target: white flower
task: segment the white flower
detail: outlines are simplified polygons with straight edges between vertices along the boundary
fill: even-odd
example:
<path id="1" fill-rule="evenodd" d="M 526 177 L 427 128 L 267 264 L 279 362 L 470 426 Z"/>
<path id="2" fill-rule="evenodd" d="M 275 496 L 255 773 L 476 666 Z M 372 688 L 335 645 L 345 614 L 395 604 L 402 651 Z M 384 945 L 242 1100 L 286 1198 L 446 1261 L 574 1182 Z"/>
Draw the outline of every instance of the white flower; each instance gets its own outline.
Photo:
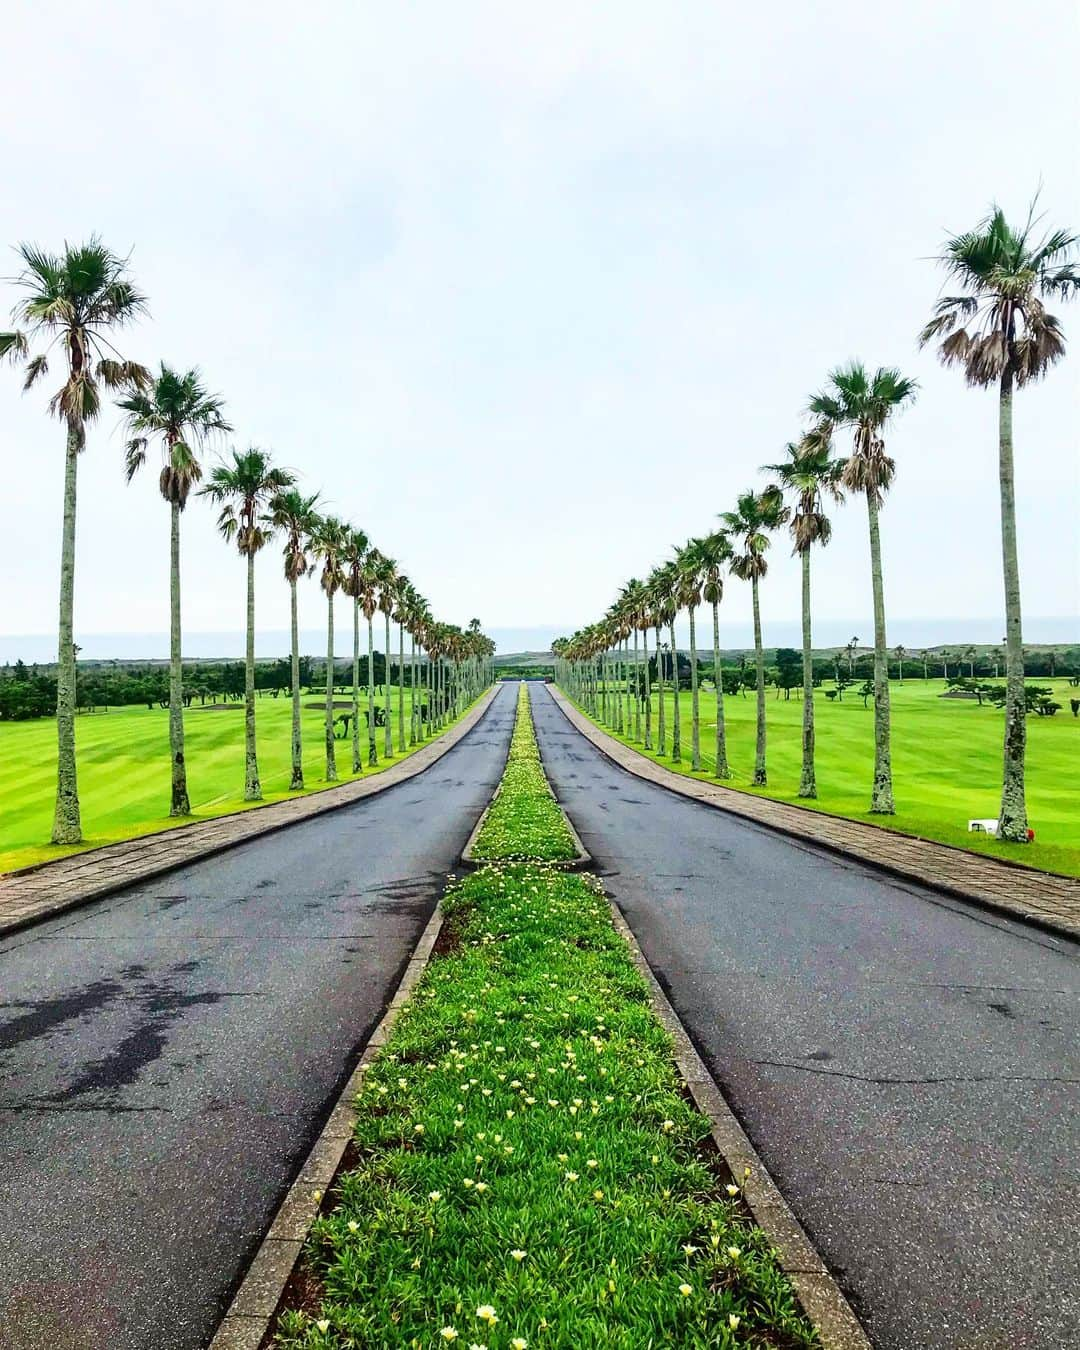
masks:
<path id="1" fill-rule="evenodd" d="M 527 1254 L 524 1250 L 518 1249 L 513 1249 L 510 1253 L 511 1257 L 517 1262 L 520 1262 L 524 1260 Z"/>
<path id="2" fill-rule="evenodd" d="M 441 1331 L 440 1334 L 443 1339 L 449 1342 L 455 1341 L 458 1337 L 458 1333 L 453 1326 L 444 1326 Z"/>
<path id="3" fill-rule="evenodd" d="M 481 1320 L 485 1321 L 489 1326 L 494 1326 L 498 1320 L 496 1312 L 493 1306 L 489 1305 L 481 1305 L 476 1310 L 476 1317 Z"/>
<path id="4" fill-rule="evenodd" d="M 729 1314 L 728 1321 L 729 1328 L 733 1331 L 737 1330 L 741 1320 L 739 1316 L 735 1314 Z"/>
<path id="5" fill-rule="evenodd" d="M 679 1287 L 679 1291 L 684 1297 L 688 1297 L 693 1291 L 692 1286 L 686 1283 L 682 1283 Z"/>
<path id="6" fill-rule="evenodd" d="M 324 1318 L 316 1322 L 316 1326 L 319 1331 L 324 1334 L 329 1331 L 331 1324 L 329 1320 Z"/>

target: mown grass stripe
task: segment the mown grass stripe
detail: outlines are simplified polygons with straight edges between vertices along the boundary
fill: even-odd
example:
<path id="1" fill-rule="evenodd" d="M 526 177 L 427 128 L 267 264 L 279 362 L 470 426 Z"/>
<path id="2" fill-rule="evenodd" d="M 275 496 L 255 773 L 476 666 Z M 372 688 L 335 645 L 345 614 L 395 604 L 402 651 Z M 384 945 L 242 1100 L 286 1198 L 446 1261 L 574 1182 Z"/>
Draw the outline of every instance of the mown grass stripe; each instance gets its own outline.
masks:
<path id="1" fill-rule="evenodd" d="M 578 848 L 544 774 L 532 720 L 527 686 L 522 682 L 519 692 L 515 723 L 505 772 L 471 852 L 473 860 L 517 859 L 567 861 L 577 857 Z"/>

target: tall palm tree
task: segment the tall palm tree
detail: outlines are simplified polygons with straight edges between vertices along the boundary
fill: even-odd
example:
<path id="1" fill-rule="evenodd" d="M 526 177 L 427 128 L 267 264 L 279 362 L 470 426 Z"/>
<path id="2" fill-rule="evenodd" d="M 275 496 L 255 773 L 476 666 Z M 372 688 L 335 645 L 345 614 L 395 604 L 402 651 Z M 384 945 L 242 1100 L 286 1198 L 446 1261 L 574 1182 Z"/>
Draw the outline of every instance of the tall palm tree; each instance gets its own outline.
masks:
<path id="1" fill-rule="evenodd" d="M 359 702 L 360 605 L 364 593 L 363 572 L 365 556 L 370 543 L 365 531 L 353 528 L 349 533 L 342 556 L 346 571 L 344 585 L 345 592 L 352 598 L 353 624 L 352 680 L 353 695 L 352 718 L 352 770 L 354 774 L 362 774 L 363 768 L 360 745 Z"/>
<path id="2" fill-rule="evenodd" d="M 1043 300 L 1066 300 L 1080 289 L 1080 273 L 1073 261 L 1079 237 L 1061 229 L 1038 238 L 1032 210 L 1024 227 L 1012 227 L 996 206 L 973 231 L 949 237 L 941 262 L 962 293 L 940 298 L 933 317 L 920 333 L 920 345 L 935 341 L 943 364 L 961 366 L 968 384 L 979 389 L 997 385 L 999 485 L 1006 620 L 1005 648 L 1006 690 L 1002 791 L 997 837 L 1014 842 L 1028 841 L 1025 777 L 1026 721 L 1021 601 L 1016 532 L 1012 396 L 1015 390 L 1042 377 L 1065 353 L 1065 340 L 1059 320 L 1045 309 Z"/>
<path id="3" fill-rule="evenodd" d="M 291 683 L 291 792 L 304 789 L 302 742 L 297 582 L 312 570 L 308 555 L 313 537 L 317 532 L 321 521 L 318 512 L 319 493 L 306 497 L 293 487 L 276 495 L 269 504 L 272 526 L 283 533 L 285 540 L 283 552 L 284 573 L 290 589 Z"/>
<path id="4" fill-rule="evenodd" d="M 672 670 L 672 681 L 674 694 L 671 733 L 671 760 L 676 763 L 681 763 L 681 738 L 680 687 L 675 622 L 679 607 L 676 590 L 678 575 L 674 562 L 668 561 L 654 572 L 657 581 L 659 605 L 658 613 L 661 620 L 667 624 L 669 633 Z"/>
<path id="5" fill-rule="evenodd" d="M 254 674 L 255 592 L 255 557 L 272 536 L 272 525 L 266 509 L 274 498 L 296 482 L 293 474 L 272 464 L 268 452 L 253 446 L 243 453 L 233 450 L 231 463 L 222 463 L 214 468 L 200 493 L 221 506 L 218 527 L 226 541 L 235 542 L 239 553 L 246 559 L 247 581 L 245 666 L 245 801 L 260 801 L 262 796 L 257 763 Z"/>
<path id="6" fill-rule="evenodd" d="M 75 751 L 76 658 L 73 625 L 78 456 L 86 444 L 86 426 L 100 414 L 100 387 L 128 392 L 146 387 L 151 377 L 143 366 L 116 356 L 108 334 L 146 313 L 146 302 L 129 277 L 126 261 L 111 253 L 95 236 L 84 245 L 66 245 L 62 254 L 49 254 L 27 243 L 18 246 L 24 269 L 14 282 L 24 292 L 12 314 L 18 329 L 0 333 L 0 357 L 25 362 L 24 392 L 48 373 L 47 350 L 58 345 L 65 362 L 65 380 L 49 401 L 48 411 L 66 424 L 66 438 L 59 604 L 57 692 L 57 784 L 52 843 L 73 844 L 82 840 Z M 46 349 L 33 354 L 32 347 L 40 338 Z"/>
<path id="7" fill-rule="evenodd" d="M 399 573 L 394 590 L 394 612 L 392 617 L 398 626 L 398 645 L 399 649 L 397 709 L 398 754 L 403 755 L 406 751 L 404 720 L 405 657 L 404 634 L 409 621 L 410 605 L 413 594 L 413 589 L 407 576 Z M 477 626 L 475 632 L 480 634 L 479 620 L 472 620 Z"/>
<path id="8" fill-rule="evenodd" d="M 657 669 L 657 687 L 658 701 L 657 724 L 657 753 L 663 756 L 666 752 L 666 719 L 665 715 L 662 628 L 667 600 L 667 584 L 659 568 L 654 568 L 646 583 L 646 592 L 649 615 L 654 628 Z"/>
<path id="9" fill-rule="evenodd" d="M 343 560 L 349 545 L 349 529 L 339 518 L 324 515 L 319 522 L 311 538 L 312 553 L 321 561 L 320 586 L 327 599 L 327 643 L 325 711 L 325 781 L 332 782 L 337 781 L 336 750 L 334 732 L 334 677 L 335 663 L 334 602 L 336 593 L 344 584 Z"/>
<path id="10" fill-rule="evenodd" d="M 894 650 L 894 654 L 898 663 L 899 683 L 903 685 L 903 661 L 908 657 L 908 651 L 902 644 L 898 644 Z"/>
<path id="11" fill-rule="evenodd" d="M 378 608 L 383 613 L 385 626 L 384 649 L 384 684 L 386 711 L 384 726 L 384 756 L 389 759 L 393 753 L 390 683 L 391 676 L 390 624 L 395 600 L 395 590 L 397 578 L 397 569 L 395 561 L 383 555 L 379 561 L 377 574 L 379 586 Z"/>
<path id="12" fill-rule="evenodd" d="M 731 777 L 727 756 L 723 682 L 719 638 L 719 607 L 723 594 L 723 579 L 722 570 L 731 560 L 732 550 L 729 538 L 723 531 L 715 531 L 697 541 L 702 569 L 702 597 L 712 608 L 713 654 L 716 694 L 715 773 L 716 778 Z"/>
<path id="13" fill-rule="evenodd" d="M 730 569 L 739 579 L 751 581 L 756 675 L 756 740 L 755 763 L 752 781 L 757 786 L 767 786 L 766 748 L 765 676 L 761 626 L 759 586 L 769 567 L 765 555 L 770 542 L 768 532 L 778 528 L 787 521 L 789 513 L 778 490 L 768 489 L 760 493 L 748 489 L 738 497 L 735 511 L 722 512 L 721 519 L 732 546 Z"/>
<path id="14" fill-rule="evenodd" d="M 374 668 L 373 617 L 377 607 L 379 580 L 383 555 L 373 546 L 369 546 L 363 560 L 358 579 L 360 605 L 367 622 L 368 640 L 368 695 L 367 704 L 368 766 L 373 767 L 378 763 L 375 730 L 375 691 Z"/>
<path id="15" fill-rule="evenodd" d="M 208 393 L 196 369 L 179 374 L 162 362 L 159 374 L 146 389 L 135 389 L 117 405 L 126 415 L 126 475 L 128 483 L 145 463 L 150 438 L 160 439 L 164 462 L 159 477 L 159 490 L 170 507 L 170 651 L 169 730 L 171 769 L 171 792 L 170 817 L 188 816 L 191 812 L 187 783 L 184 739 L 180 564 L 180 519 L 193 486 L 198 483 L 203 475 L 197 452 L 209 437 L 232 430 L 224 419 L 222 398 Z"/>
<path id="16" fill-rule="evenodd" d="M 767 471 L 776 475 L 779 489 L 793 497 L 790 525 L 793 541 L 793 552 L 800 557 L 802 574 L 802 653 L 803 687 L 802 765 L 798 796 L 816 799 L 815 739 L 811 615 L 810 553 L 813 544 L 828 545 L 833 528 L 824 510 L 826 496 L 842 501 L 840 482 L 845 462 L 832 457 L 829 444 L 812 437 L 786 445 L 787 458 L 780 463 L 764 466 Z"/>
<path id="17" fill-rule="evenodd" d="M 688 610 L 689 630 L 691 686 L 691 769 L 696 772 L 701 770 L 699 685 L 696 640 L 696 608 L 701 603 L 703 578 L 705 563 L 701 540 L 695 538 L 676 551 L 675 564 L 677 570 L 676 597 L 678 604 Z"/>
<path id="18" fill-rule="evenodd" d="M 813 396 L 808 410 L 818 422 L 813 437 L 827 441 L 836 427 L 849 427 L 853 435 L 853 453 L 845 462 L 842 478 L 846 488 L 865 495 L 868 513 L 874 615 L 875 765 L 870 811 L 876 814 L 895 814 L 891 764 L 891 736 L 885 612 L 878 512 L 895 473 L 895 462 L 885 454 L 884 429 L 892 415 L 915 399 L 918 384 L 892 368 L 879 368 L 872 374 L 857 360 L 831 372 L 827 389 Z"/>

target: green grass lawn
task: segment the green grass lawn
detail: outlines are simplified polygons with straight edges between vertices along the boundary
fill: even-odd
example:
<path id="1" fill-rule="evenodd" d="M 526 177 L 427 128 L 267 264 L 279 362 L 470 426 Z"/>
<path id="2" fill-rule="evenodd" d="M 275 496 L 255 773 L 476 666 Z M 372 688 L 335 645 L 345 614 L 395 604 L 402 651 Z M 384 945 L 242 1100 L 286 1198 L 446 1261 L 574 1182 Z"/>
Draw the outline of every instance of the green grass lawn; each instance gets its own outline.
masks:
<path id="1" fill-rule="evenodd" d="M 815 696 L 818 801 L 810 804 L 797 797 L 801 760 L 801 702 L 794 693 L 789 701 L 767 690 L 769 785 L 764 789 L 750 787 L 755 741 L 755 694 L 724 697 L 729 759 L 734 776 L 724 785 L 785 801 L 1070 875 L 1080 875 L 1080 719 L 1070 715 L 1069 698 L 1080 695 L 1066 680 L 1037 679 L 1031 682 L 1052 687 L 1062 708 L 1053 718 L 1028 718 L 1028 810 L 1036 841 L 1025 848 L 967 832 L 968 818 L 997 817 L 1000 800 L 1003 712 L 971 700 L 943 699 L 943 680 L 891 682 L 893 771 L 897 814 L 887 819 L 868 814 L 873 762 L 873 714 L 851 686 L 841 702 L 824 698 L 829 683 Z M 701 738 L 704 772 L 694 777 L 713 778 L 715 733 L 715 696 L 711 690 L 701 692 Z M 680 694 L 683 765 L 652 755 L 659 763 L 689 774 L 691 695 Z M 673 695 L 666 696 L 669 755 Z M 653 725 L 655 739 L 657 702 L 654 694 Z M 631 738 L 621 737 L 628 745 L 641 749 Z"/>
<path id="2" fill-rule="evenodd" d="M 81 846 L 59 848 L 49 845 L 54 803 L 56 764 L 56 727 L 52 719 L 0 724 L 0 872 L 185 823 L 169 820 L 170 774 L 167 709 L 129 707 L 79 716 L 76 725 L 79 783 L 85 841 Z M 244 777 L 244 718 L 242 702 L 188 710 L 185 720 L 189 791 L 195 817 L 204 819 L 251 808 L 242 800 Z M 266 802 L 297 796 L 287 790 L 290 777 L 291 702 L 287 696 L 257 699 L 257 735 L 260 775 Z M 308 792 L 325 788 L 324 715 L 316 693 L 303 698 L 304 769 Z M 351 779 L 351 740 L 336 742 L 339 782 Z M 365 774 L 380 771 L 402 757 L 383 758 L 383 727 L 376 727 L 379 768 L 368 770 L 364 743 Z M 392 690 L 392 729 L 397 743 L 396 690 Z M 409 732 L 409 692 L 405 690 L 405 737 Z M 385 706 L 384 696 L 377 691 L 376 706 Z M 338 690 L 336 700 L 349 698 Z"/>

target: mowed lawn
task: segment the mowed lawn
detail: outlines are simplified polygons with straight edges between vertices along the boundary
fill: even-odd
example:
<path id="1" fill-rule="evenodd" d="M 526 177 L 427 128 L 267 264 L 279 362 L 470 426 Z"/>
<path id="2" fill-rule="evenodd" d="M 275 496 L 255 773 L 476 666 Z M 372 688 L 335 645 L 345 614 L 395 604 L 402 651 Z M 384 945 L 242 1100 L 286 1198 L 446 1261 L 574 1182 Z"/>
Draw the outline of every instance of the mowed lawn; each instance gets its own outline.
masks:
<path id="1" fill-rule="evenodd" d="M 1065 679 L 1033 679 L 1028 683 L 1051 687 L 1062 708 L 1053 718 L 1028 718 L 1028 809 L 1036 840 L 1028 847 L 1011 846 L 966 830 L 969 818 L 997 817 L 1000 802 L 1003 712 L 972 700 L 943 698 L 943 680 L 891 682 L 893 775 L 897 815 L 885 819 L 868 813 L 873 763 L 873 712 L 851 686 L 841 702 L 825 699 L 830 683 L 815 693 L 818 799 L 815 805 L 797 797 L 801 763 L 801 703 L 794 690 L 789 701 L 767 689 L 768 787 L 750 788 L 755 742 L 755 694 L 726 696 L 724 702 L 730 764 L 734 774 L 728 786 L 1010 859 L 1024 864 L 1080 876 L 1080 718 L 1073 717 L 1068 701 L 1080 695 Z M 701 745 L 705 772 L 694 777 L 711 778 L 715 762 L 715 697 L 711 689 L 701 693 Z M 690 773 L 691 695 L 680 694 L 683 771 Z M 669 744 L 674 699 L 670 692 L 665 699 Z M 670 759 L 651 756 L 673 769 Z M 656 735 L 656 701 L 654 696 L 653 729 Z"/>
<path id="2" fill-rule="evenodd" d="M 180 824 L 169 819 L 170 769 L 167 708 L 127 707 L 77 716 L 76 731 L 79 785 L 86 849 Z M 0 723 L 0 873 L 80 850 L 50 846 L 56 774 L 56 728 L 53 719 Z M 244 707 L 243 702 L 189 709 L 185 719 L 189 791 L 195 816 L 206 818 L 251 808 L 242 799 L 244 780 Z M 266 802 L 299 795 L 288 791 L 291 774 L 291 704 L 288 696 L 257 698 L 257 738 L 260 776 Z M 325 788 L 324 716 L 317 693 L 302 699 L 305 779 L 309 791 Z M 380 771 L 402 757 L 383 758 L 384 727 L 376 727 L 379 768 L 368 770 L 361 698 L 361 736 L 366 774 Z M 339 782 L 351 779 L 351 738 L 336 741 Z M 408 753 L 410 695 L 405 689 L 405 734 Z M 396 689 L 392 693 L 392 729 L 397 742 Z M 348 693 L 337 690 L 335 701 L 348 701 Z M 376 706 L 386 706 L 379 691 Z"/>

